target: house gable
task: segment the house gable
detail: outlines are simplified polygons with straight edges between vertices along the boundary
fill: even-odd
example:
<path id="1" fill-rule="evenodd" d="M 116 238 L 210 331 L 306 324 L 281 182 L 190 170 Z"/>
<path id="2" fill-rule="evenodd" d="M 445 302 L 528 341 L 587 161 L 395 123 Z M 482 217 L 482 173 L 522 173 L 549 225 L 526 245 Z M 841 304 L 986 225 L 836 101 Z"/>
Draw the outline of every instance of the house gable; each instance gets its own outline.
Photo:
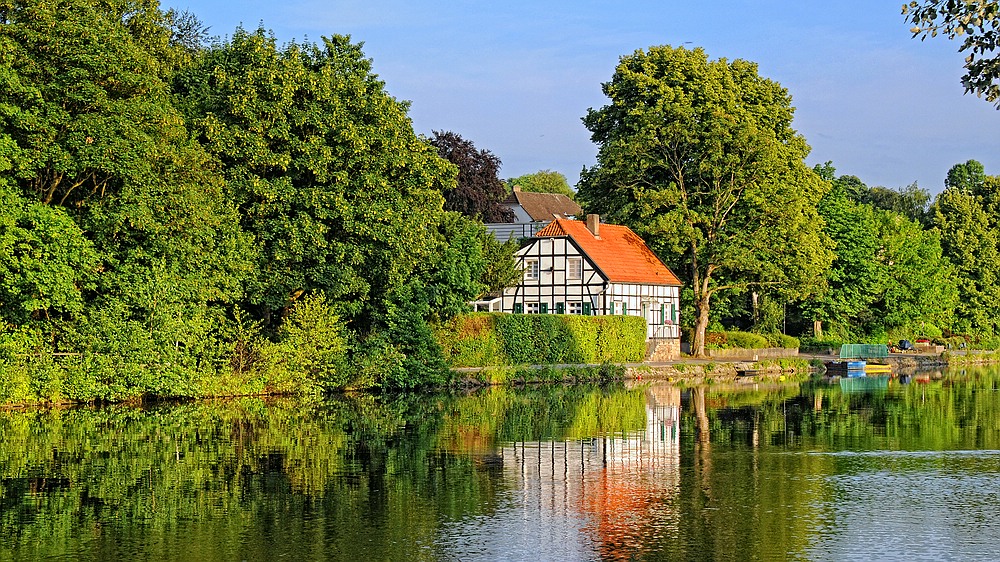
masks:
<path id="1" fill-rule="evenodd" d="M 593 228 L 600 234 L 595 236 L 590 228 L 578 220 L 555 219 L 528 241 L 516 254 L 524 275 L 518 285 L 505 290 L 502 296 L 501 311 L 515 313 L 538 313 L 620 315 L 643 316 L 647 323 L 647 338 L 679 339 L 680 282 L 674 274 L 652 253 L 642 240 L 628 228 L 614 225 L 599 225 L 595 214 Z"/>
<path id="2" fill-rule="evenodd" d="M 573 240 L 576 245 L 602 272 L 609 282 L 620 283 L 680 286 L 681 282 L 653 253 L 641 238 L 627 227 L 618 225 L 600 224 L 598 230 L 599 234 L 595 236 L 583 221 L 556 219 L 536 234 L 537 238 L 556 237 L 567 237 Z"/>

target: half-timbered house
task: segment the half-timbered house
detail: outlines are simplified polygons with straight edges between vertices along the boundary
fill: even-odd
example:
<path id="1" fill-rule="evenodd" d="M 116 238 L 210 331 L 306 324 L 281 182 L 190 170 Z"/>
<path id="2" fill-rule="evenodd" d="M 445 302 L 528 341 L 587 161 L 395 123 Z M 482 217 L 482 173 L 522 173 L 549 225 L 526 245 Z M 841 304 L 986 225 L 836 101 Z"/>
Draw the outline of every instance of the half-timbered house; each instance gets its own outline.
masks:
<path id="1" fill-rule="evenodd" d="M 598 215 L 588 215 L 587 222 L 557 218 L 541 230 L 518 252 L 517 256 L 524 273 L 521 283 L 503 292 L 501 311 L 513 313 L 543 313 L 598 315 L 623 314 L 645 317 L 647 324 L 647 338 L 680 339 L 678 324 L 680 281 L 653 253 L 639 236 L 627 227 L 600 223 Z"/>

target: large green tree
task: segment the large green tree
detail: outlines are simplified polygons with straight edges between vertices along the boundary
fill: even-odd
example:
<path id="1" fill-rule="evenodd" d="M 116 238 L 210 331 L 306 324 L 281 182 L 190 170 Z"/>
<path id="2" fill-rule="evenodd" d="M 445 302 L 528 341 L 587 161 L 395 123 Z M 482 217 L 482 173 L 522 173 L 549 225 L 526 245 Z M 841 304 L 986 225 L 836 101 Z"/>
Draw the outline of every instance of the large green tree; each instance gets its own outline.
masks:
<path id="1" fill-rule="evenodd" d="M 1000 309 L 1000 254 L 996 230 L 991 225 L 990 217 L 984 209 L 979 198 L 971 194 L 955 188 L 948 188 L 939 195 L 935 204 L 935 223 L 941 232 L 943 250 L 957 270 L 957 287 L 959 298 L 953 330 L 957 332 L 972 333 L 983 336 L 991 336 L 997 332 L 998 322 L 997 314 Z"/>
<path id="2" fill-rule="evenodd" d="M 829 328 L 834 328 L 841 336 L 850 331 L 865 332 L 879 321 L 879 313 L 872 305 L 887 284 L 886 272 L 876 259 L 881 246 L 877 227 L 878 221 L 871 207 L 857 202 L 851 196 L 859 194 L 853 177 L 844 177 L 843 181 L 833 178 L 834 169 L 828 162 L 824 167 L 817 166 L 816 170 L 824 179 L 831 182 L 832 188 L 819 202 L 818 209 L 824 223 L 824 231 L 834 242 L 835 259 L 827 272 L 828 291 L 822 295 L 811 298 L 801 304 L 807 317 L 813 319 L 813 332 L 816 337 L 823 337 L 824 324 Z"/>
<path id="3" fill-rule="evenodd" d="M 482 264 L 477 225 L 455 213 L 444 211 L 444 194 L 455 188 L 456 168 L 438 156 L 438 149 L 414 133 L 405 104 L 390 97 L 359 46 L 343 35 L 324 38 L 321 43 L 278 46 L 273 36 L 264 30 L 239 30 L 227 41 L 205 51 L 191 68 L 177 75 L 174 84 L 190 124 L 205 147 L 222 164 L 230 196 L 239 207 L 242 227 L 259 243 L 259 259 L 246 291 L 248 305 L 265 319 L 291 306 L 302 296 L 318 290 L 359 339 L 379 334 L 406 338 L 393 341 L 407 357 L 424 356 L 423 364 L 439 362 L 424 322 L 453 314 L 479 293 Z"/>
<path id="4" fill-rule="evenodd" d="M 792 101 L 784 87 L 759 75 L 755 64 L 747 61 L 709 60 L 702 50 L 659 46 L 623 57 L 610 81 L 602 86 L 611 103 L 586 115 L 584 121 L 599 149 L 597 165 L 583 171 L 578 196 L 586 210 L 636 229 L 665 261 L 675 266 L 692 288 L 696 312 L 692 352 L 703 354 L 712 296 L 722 291 L 764 287 L 783 291 L 790 296 L 802 296 L 822 290 L 823 273 L 833 259 L 829 241 L 823 234 L 815 205 L 829 186 L 803 163 L 809 149 L 803 138 L 792 129 Z"/>
<path id="5" fill-rule="evenodd" d="M 508 187 L 512 189 L 515 186 L 519 186 L 522 191 L 561 194 L 574 199 L 575 193 L 569 185 L 567 179 L 564 174 L 551 170 L 540 170 L 540 171 L 512 178 L 507 180 Z"/>
<path id="6" fill-rule="evenodd" d="M 875 258 L 885 270 L 886 283 L 872 306 L 879 321 L 879 332 L 890 334 L 895 331 L 918 336 L 934 336 L 944 329 L 950 329 L 959 296 L 955 285 L 957 272 L 943 252 L 940 230 L 936 228 L 925 229 L 921 224 L 900 213 L 876 210 L 877 232 L 882 243 Z"/>
<path id="7" fill-rule="evenodd" d="M 188 321 L 212 315 L 213 305 L 236 301 L 252 252 L 249 240 L 240 230 L 235 209 L 223 199 L 222 180 L 209 156 L 188 134 L 182 114 L 174 107 L 168 79 L 189 60 L 192 53 L 172 40 L 171 16 L 160 11 L 156 0 L 91 2 L 82 0 L 41 0 L 0 2 L 0 158 L 18 195 L 54 209 L 21 206 L 24 223 L 37 225 L 27 233 L 42 239 L 60 233 L 45 249 L 49 263 L 95 272 L 85 284 L 73 280 L 75 287 L 96 289 L 79 295 L 86 303 L 79 322 L 57 326 L 66 337 L 52 342 L 78 351 L 131 338 L 134 359 L 146 365 L 178 364 L 176 358 L 164 358 L 185 348 L 182 342 L 206 342 L 211 324 Z M 84 266 L 88 244 L 97 255 L 94 267 Z M 77 298 L 71 290 L 61 292 L 67 298 Z M 62 223 L 72 218 L 77 228 Z"/>
<path id="8" fill-rule="evenodd" d="M 0 129 L 15 142 L 11 150 L 12 174 L 20 186 L 44 203 L 68 204 L 118 191 L 128 180 L 141 181 L 155 175 L 162 138 L 176 138 L 176 127 L 182 121 L 169 104 L 166 80 L 182 58 L 182 53 L 170 46 L 170 32 L 155 0 L 92 2 L 81 0 L 41 0 L 37 1 L 5 1 L 0 4 Z"/>
<path id="9" fill-rule="evenodd" d="M 1000 3 L 995 0 L 924 0 L 910 2 L 902 6 L 902 13 L 912 25 L 911 30 L 914 37 L 935 37 L 940 34 L 950 39 L 963 38 L 959 52 L 967 53 L 965 64 L 966 73 L 961 79 L 967 93 L 971 92 L 1000 107 L 1000 59 L 997 52 L 1000 47 Z"/>
<path id="10" fill-rule="evenodd" d="M 439 156 L 456 166 L 458 170 L 457 185 L 445 192 L 445 209 L 459 212 L 468 217 L 491 223 L 508 223 L 514 220 L 514 212 L 502 203 L 507 194 L 506 188 L 499 176 L 501 160 L 489 150 L 476 148 L 473 142 L 452 131 L 434 131 L 434 135 L 430 140 L 432 145 L 437 148 Z"/>
<path id="11" fill-rule="evenodd" d="M 996 192 L 997 182 L 995 177 L 986 175 L 984 167 L 978 161 L 970 160 L 955 165 L 948 171 L 945 182 L 946 189 L 939 194 L 931 210 L 935 224 L 940 230 L 944 254 L 956 269 L 956 285 L 959 297 L 953 329 L 958 332 L 970 333 L 982 337 L 989 337 L 1000 332 L 997 316 L 1000 312 L 1000 266 L 1000 239 L 997 235 L 999 221 Z"/>
<path id="12" fill-rule="evenodd" d="M 835 170 L 830 162 L 814 168 L 823 179 L 831 182 L 832 188 L 817 205 L 825 224 L 824 229 L 835 243 L 835 258 L 827 274 L 829 292 L 801 303 L 801 310 L 814 321 L 814 334 L 821 338 L 824 323 L 832 330 L 834 337 L 856 340 L 882 339 L 893 334 L 936 335 L 941 328 L 948 328 L 955 305 L 954 270 L 947 258 L 943 257 L 939 231 L 934 228 L 927 230 L 910 214 L 922 215 L 923 194 L 878 188 L 869 189 L 855 176 L 834 177 Z"/>

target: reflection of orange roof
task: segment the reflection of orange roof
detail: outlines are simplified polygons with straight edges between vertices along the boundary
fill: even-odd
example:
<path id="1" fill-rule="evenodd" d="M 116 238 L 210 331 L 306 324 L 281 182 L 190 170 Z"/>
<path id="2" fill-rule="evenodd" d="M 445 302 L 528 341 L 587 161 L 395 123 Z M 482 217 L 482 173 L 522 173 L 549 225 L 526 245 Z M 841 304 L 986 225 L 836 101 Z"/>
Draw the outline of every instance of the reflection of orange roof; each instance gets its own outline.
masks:
<path id="1" fill-rule="evenodd" d="M 537 233 L 536 237 L 570 237 L 611 282 L 665 285 L 680 286 L 680 281 L 655 255 L 646 245 L 642 239 L 627 227 L 617 225 L 599 224 L 599 237 L 594 236 L 583 221 L 556 219 Z"/>

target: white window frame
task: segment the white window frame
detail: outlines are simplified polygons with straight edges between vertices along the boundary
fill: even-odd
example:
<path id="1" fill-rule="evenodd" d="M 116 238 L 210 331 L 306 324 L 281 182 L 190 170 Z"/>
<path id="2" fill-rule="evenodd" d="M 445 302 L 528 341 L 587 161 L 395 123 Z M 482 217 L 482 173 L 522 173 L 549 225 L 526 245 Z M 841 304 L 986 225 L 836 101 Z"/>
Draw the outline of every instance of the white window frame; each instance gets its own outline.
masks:
<path id="1" fill-rule="evenodd" d="M 583 301 L 577 301 L 575 302 L 566 302 L 566 313 L 568 314 L 583 315 Z"/>
<path id="2" fill-rule="evenodd" d="M 582 279 L 583 273 L 583 262 L 582 258 L 576 257 L 571 257 L 567 259 L 567 279 L 573 279 L 577 280 Z"/>
<path id="3" fill-rule="evenodd" d="M 540 314 L 540 302 L 524 302 L 524 314 Z"/>
<path id="4" fill-rule="evenodd" d="M 540 275 L 540 265 L 538 259 L 525 259 L 524 264 L 524 278 L 527 280 L 538 280 Z"/>

